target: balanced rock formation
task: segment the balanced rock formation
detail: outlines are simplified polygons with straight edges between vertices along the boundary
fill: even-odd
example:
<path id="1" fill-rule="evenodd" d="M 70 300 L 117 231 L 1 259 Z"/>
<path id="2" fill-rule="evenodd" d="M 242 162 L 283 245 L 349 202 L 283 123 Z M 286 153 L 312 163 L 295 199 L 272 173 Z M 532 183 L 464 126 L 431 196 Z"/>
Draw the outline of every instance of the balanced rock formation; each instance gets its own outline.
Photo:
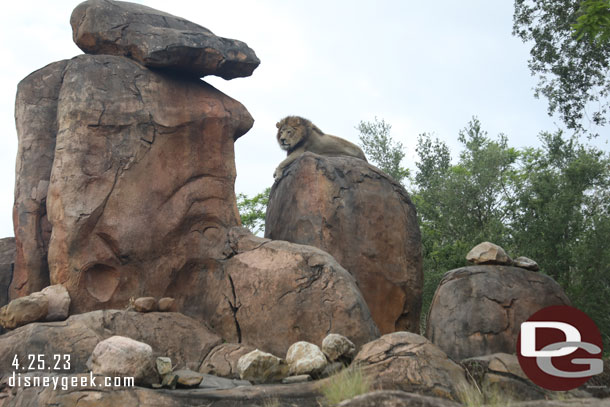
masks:
<path id="1" fill-rule="evenodd" d="M 533 260 L 529 258 L 522 256 L 520 256 L 513 260 L 513 266 L 518 267 L 533 271 L 537 271 L 539 270 L 539 266 L 536 261 Z"/>
<path id="2" fill-rule="evenodd" d="M 363 346 L 354 359 L 354 364 L 362 366 L 364 372 L 372 381 L 372 387 L 385 390 L 399 390 L 458 401 L 459 394 L 467 384 L 465 372 L 461 367 L 451 360 L 447 356 L 440 348 L 431 343 L 425 337 L 409 332 L 395 332 L 384 336 Z"/>
<path id="3" fill-rule="evenodd" d="M 314 246 L 330 253 L 344 268 L 354 275 L 376 323 L 382 333 L 404 330 L 419 332 L 419 323 L 423 278 L 420 234 L 415 208 L 404 188 L 378 169 L 362 160 L 351 157 L 328 157 L 306 152 L 289 166 L 272 188 L 266 218 L 265 237 Z"/>
<path id="4" fill-rule="evenodd" d="M 176 366 L 197 370 L 210 350 L 221 343 L 221 338 L 196 321 L 184 315 L 176 313 L 142 313 L 113 310 L 106 310 L 74 315 L 64 321 L 28 324 L 0 336 L 0 375 L 11 374 L 14 369 L 11 363 L 16 354 L 21 362 L 27 361 L 27 354 L 45 354 L 49 359 L 54 355 L 70 354 L 70 369 L 61 373 L 72 373 L 87 372 L 86 362 L 99 342 L 115 335 L 127 337 L 137 341 L 144 342 L 151 346 L 155 357 L 162 356 L 170 357 Z"/>
<path id="5" fill-rule="evenodd" d="M 445 274 L 434 295 L 427 318 L 426 336 L 455 360 L 501 352 L 506 353 L 515 353 L 517 338 L 521 323 L 526 321 L 534 312 L 551 305 L 570 305 L 570 302 L 560 286 L 549 276 L 516 267 L 496 265 L 479 265 L 465 267 L 453 270 Z"/>
<path id="6" fill-rule="evenodd" d="M 227 79 L 250 76 L 260 62 L 253 51 L 243 42 L 216 36 L 209 30 L 182 18 L 138 4 L 124 2 L 103 0 L 88 0 L 75 7 L 70 19 L 74 42 L 87 54 L 104 54 L 128 57 L 148 67 L 159 68 L 170 68 L 199 77 L 207 75 L 216 75 Z"/>
<path id="7" fill-rule="evenodd" d="M 476 264 L 489 264 L 512 265 L 513 261 L 507 254 L 503 248 L 491 242 L 482 242 L 470 250 L 466 257 L 467 260 Z"/>
<path id="8" fill-rule="evenodd" d="M 356 348 L 353 342 L 344 336 L 332 333 L 325 337 L 322 343 L 322 351 L 331 362 L 338 361 L 343 361 L 347 364 L 351 363 L 352 360 L 356 353 Z"/>
<path id="9" fill-rule="evenodd" d="M 0 308 L 0 326 L 6 329 L 12 329 L 37 321 L 44 320 L 48 312 L 49 306 L 49 302 L 47 296 L 40 292 L 36 292 L 27 296 L 21 297 L 11 301 L 10 303 Z"/>

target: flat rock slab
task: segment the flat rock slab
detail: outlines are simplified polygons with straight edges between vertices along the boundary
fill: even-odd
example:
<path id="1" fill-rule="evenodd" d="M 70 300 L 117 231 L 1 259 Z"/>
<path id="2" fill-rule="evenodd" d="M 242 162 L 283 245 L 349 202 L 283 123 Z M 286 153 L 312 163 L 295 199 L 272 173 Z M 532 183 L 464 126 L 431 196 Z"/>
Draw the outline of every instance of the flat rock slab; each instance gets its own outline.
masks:
<path id="1" fill-rule="evenodd" d="M 77 406 L 114 407 L 119 406 L 142 407 L 199 407 L 203 406 L 214 407 L 231 407 L 236 406 L 251 407 L 255 406 L 260 407 L 272 405 L 282 406 L 319 407 L 319 400 L 322 396 L 319 391 L 317 382 L 310 382 L 305 384 L 244 386 L 223 390 L 189 389 L 179 390 L 154 390 L 140 387 L 126 388 L 80 388 L 63 391 L 51 388 L 16 388 L 16 394 L 0 393 L 0 401 L 4 401 L 3 407 L 10 407 L 14 406 L 29 407 L 52 405 L 65 406 Z M 7 394 L 6 399 L 2 399 L 3 394 Z"/>
<path id="2" fill-rule="evenodd" d="M 198 77 L 214 75 L 227 79 L 250 76 L 260 62 L 254 51 L 243 42 L 216 36 L 210 30 L 182 18 L 138 4 L 117 1 L 101 0 L 90 0 L 82 3 L 75 8 L 71 16 L 70 22 L 73 32 L 73 41 L 87 54 L 105 54 L 128 57 L 148 67 L 161 68 L 169 68 L 189 73 Z"/>
<path id="3" fill-rule="evenodd" d="M 361 395 L 342 402 L 337 407 L 377 407 L 381 406 L 386 407 L 459 407 L 462 405 L 450 401 L 435 397 L 424 396 L 397 390 L 379 390 Z"/>
<path id="4" fill-rule="evenodd" d="M 14 355 L 18 355 L 19 361 L 27 363 L 27 354 L 43 354 L 47 356 L 46 364 L 53 363 L 51 354 L 70 355 L 70 373 L 87 372 L 86 362 L 99 341 L 119 334 L 148 344 L 152 347 L 154 356 L 169 356 L 176 366 L 185 366 L 190 369 L 197 370 L 205 357 L 212 348 L 220 344 L 221 339 L 198 322 L 184 315 L 176 313 L 142 313 L 114 310 L 104 310 L 91 312 L 72 316 L 65 321 L 40 323 L 32 323 L 0 336 L 0 376 L 12 373 L 14 369 L 11 365 Z"/>

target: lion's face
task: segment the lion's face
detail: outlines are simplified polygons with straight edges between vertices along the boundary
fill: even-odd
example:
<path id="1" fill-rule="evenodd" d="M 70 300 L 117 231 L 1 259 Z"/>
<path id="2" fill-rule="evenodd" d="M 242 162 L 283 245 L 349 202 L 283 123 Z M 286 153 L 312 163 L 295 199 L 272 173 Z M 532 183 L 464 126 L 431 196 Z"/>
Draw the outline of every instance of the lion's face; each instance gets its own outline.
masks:
<path id="1" fill-rule="evenodd" d="M 294 149 L 299 143 L 303 138 L 304 134 L 302 128 L 298 127 L 294 127 L 285 123 L 284 125 L 279 128 L 277 135 L 277 140 L 281 148 L 286 151 L 290 151 Z"/>

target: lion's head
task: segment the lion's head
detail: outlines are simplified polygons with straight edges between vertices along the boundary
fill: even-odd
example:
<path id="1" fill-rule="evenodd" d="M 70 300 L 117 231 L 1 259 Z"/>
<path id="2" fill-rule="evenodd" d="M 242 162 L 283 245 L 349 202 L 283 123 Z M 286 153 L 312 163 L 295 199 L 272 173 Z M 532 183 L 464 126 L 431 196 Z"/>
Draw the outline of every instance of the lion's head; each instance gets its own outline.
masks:
<path id="1" fill-rule="evenodd" d="M 308 120 L 297 116 L 289 116 L 276 123 L 278 130 L 276 138 L 281 148 L 289 153 L 310 137 L 312 130 L 322 134 L 320 130 Z"/>

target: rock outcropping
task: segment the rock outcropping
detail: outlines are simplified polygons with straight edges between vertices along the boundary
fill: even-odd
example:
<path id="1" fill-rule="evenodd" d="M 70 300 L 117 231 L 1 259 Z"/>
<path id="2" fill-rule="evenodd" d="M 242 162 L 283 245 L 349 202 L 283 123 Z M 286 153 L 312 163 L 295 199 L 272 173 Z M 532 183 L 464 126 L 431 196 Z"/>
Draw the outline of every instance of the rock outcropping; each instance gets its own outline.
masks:
<path id="1" fill-rule="evenodd" d="M 427 321 L 426 336 L 455 360 L 495 353 L 515 353 L 517 338 L 521 323 L 526 321 L 534 312 L 551 305 L 570 305 L 570 302 L 560 286 L 549 276 L 520 268 L 508 266 L 492 265 L 478 265 L 452 270 L 445 274 L 436 291 L 431 304 Z"/>
<path id="2" fill-rule="evenodd" d="M 306 152 L 289 166 L 272 188 L 266 218 L 266 237 L 315 246 L 330 253 L 346 269 L 354 275 L 376 323 L 382 333 L 404 330 L 419 332 L 419 321 L 423 280 L 420 233 L 415 208 L 404 188 L 373 166 L 353 157 L 328 157 Z"/>

